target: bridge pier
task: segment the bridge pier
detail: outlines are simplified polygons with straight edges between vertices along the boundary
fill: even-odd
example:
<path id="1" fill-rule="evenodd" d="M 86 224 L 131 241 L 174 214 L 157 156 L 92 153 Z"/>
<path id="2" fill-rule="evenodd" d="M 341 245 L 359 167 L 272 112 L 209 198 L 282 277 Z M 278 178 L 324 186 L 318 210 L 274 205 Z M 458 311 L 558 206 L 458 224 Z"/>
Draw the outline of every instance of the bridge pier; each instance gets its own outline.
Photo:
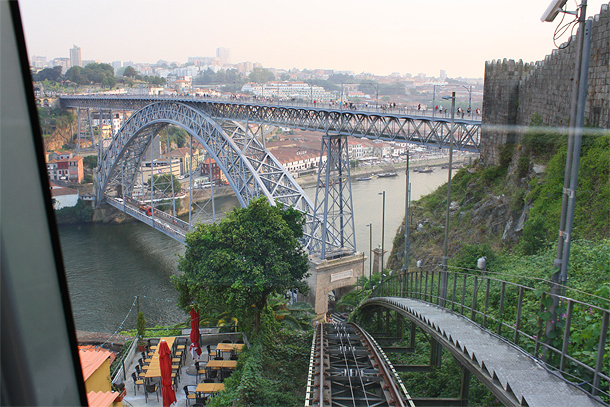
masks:
<path id="1" fill-rule="evenodd" d="M 307 280 L 310 290 L 310 294 L 305 300 L 313 305 L 318 319 L 324 319 L 328 310 L 328 293 L 333 290 L 350 291 L 356 285 L 358 278 L 364 275 L 364 263 L 367 257 L 362 253 L 357 252 L 351 255 L 333 259 L 322 260 L 315 256 L 310 256 L 309 265 L 309 270 L 311 275 Z"/>

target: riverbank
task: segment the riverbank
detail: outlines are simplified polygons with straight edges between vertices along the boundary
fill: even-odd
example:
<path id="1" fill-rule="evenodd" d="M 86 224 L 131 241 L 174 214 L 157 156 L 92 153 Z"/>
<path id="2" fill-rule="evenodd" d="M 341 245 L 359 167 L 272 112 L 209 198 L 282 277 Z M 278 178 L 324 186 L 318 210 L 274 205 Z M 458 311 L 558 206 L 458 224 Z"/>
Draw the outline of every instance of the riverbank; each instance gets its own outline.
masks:
<path id="1" fill-rule="evenodd" d="M 373 176 L 392 171 L 404 170 L 406 167 L 406 162 L 402 161 L 394 163 L 388 162 L 388 163 L 373 165 L 360 165 L 359 167 L 350 169 L 350 176 L 353 182 L 356 178 L 363 177 Z M 421 158 L 410 159 L 410 170 L 413 171 L 423 169 L 427 167 L 435 168 L 439 167 L 448 166 L 449 162 L 449 157 L 448 156 L 429 158 L 425 157 Z M 479 154 L 471 153 L 462 153 L 458 154 L 454 153 L 453 162 L 452 164 L 453 168 L 459 168 L 467 166 L 477 158 Z M 315 186 L 318 177 L 317 172 L 313 174 L 296 178 L 297 183 L 303 188 Z"/>

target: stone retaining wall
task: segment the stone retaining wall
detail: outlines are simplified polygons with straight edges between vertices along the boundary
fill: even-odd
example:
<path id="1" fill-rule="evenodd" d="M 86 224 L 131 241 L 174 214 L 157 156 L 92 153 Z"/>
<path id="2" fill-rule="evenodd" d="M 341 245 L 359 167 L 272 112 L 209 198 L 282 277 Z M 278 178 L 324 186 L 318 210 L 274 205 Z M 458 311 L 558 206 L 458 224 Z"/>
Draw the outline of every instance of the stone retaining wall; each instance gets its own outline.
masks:
<path id="1" fill-rule="evenodd" d="M 518 141 L 524 128 L 519 126 L 528 126 L 535 114 L 540 115 L 543 125 L 554 127 L 567 127 L 569 123 L 570 108 L 576 49 L 576 35 L 571 40 L 556 49 L 542 61 L 530 63 L 505 59 L 486 63 L 482 123 L 481 157 L 484 163 L 490 165 L 498 164 L 499 149 L 506 143 Z M 610 129 L 610 4 L 603 4 L 600 13 L 592 17 L 592 37 L 585 112 L 585 126 L 597 127 Z"/>

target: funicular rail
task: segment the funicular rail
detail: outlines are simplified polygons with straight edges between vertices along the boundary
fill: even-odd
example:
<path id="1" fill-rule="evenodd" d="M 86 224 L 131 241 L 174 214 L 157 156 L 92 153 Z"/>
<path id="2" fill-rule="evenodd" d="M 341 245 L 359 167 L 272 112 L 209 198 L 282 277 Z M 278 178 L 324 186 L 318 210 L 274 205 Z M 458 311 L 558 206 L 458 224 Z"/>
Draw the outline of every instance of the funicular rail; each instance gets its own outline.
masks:
<path id="1" fill-rule="evenodd" d="M 312 348 L 305 406 L 355 407 L 364 406 L 414 406 L 404 386 L 387 358 L 380 349 L 372 337 L 355 324 L 321 324 L 316 327 Z"/>

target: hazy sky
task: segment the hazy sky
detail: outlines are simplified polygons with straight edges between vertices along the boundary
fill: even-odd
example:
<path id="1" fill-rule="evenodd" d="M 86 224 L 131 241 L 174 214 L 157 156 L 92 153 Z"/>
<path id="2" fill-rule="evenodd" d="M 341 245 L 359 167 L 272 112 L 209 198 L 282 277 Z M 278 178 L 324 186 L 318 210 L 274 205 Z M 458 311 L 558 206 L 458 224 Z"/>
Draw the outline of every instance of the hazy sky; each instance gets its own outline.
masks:
<path id="1" fill-rule="evenodd" d="M 256 0 L 21 0 L 20 5 L 29 55 L 45 56 L 49 59 L 68 56 L 74 43 L 82 48 L 82 58 L 110 61 L 155 62 L 160 59 L 184 63 L 189 56 L 214 56 L 217 47 L 231 48 L 231 63 L 247 61 L 260 62 L 266 67 L 346 70 L 384 75 L 396 72 L 439 76 L 440 69 L 445 69 L 450 77 L 483 77 L 485 60 L 502 59 L 521 59 L 525 62 L 541 60 L 553 50 L 553 32 L 558 27 L 561 15 L 552 23 L 541 23 L 540 17 L 552 0 Z M 587 16 L 596 15 L 607 1 L 588 0 Z M 567 10 L 576 10 L 576 0 L 568 0 Z"/>

